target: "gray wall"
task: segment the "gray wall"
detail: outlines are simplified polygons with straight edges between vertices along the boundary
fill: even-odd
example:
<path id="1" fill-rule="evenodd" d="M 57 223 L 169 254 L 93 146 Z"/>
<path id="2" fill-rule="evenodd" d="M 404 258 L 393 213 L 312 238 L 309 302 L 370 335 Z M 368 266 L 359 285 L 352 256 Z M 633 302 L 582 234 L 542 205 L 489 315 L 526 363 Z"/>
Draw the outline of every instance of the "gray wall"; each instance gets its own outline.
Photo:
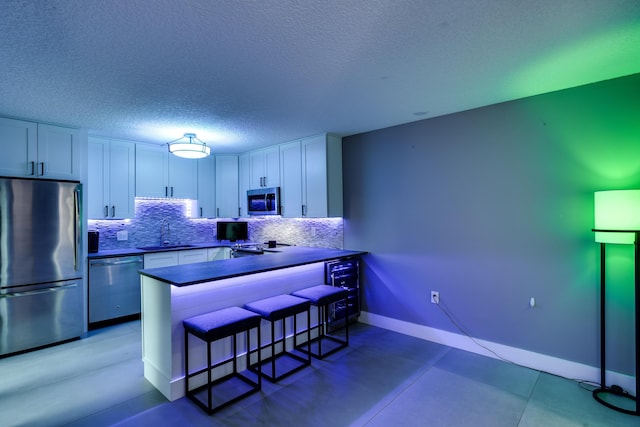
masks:
<path id="1" fill-rule="evenodd" d="M 640 74 L 624 78 L 352 136 L 343 140 L 345 209 L 344 222 L 344 248 L 368 250 L 363 273 L 363 310 L 388 317 L 453 332 L 460 332 L 429 300 L 429 290 L 440 290 L 441 303 L 473 337 L 594 366 L 599 364 L 598 330 L 599 246 L 593 241 L 593 192 L 598 190 L 640 188 Z M 608 246 L 611 277 L 609 368 L 622 373 L 633 374 L 632 247 Z M 538 304 L 533 310 L 529 306 L 529 297 L 535 297 Z"/>

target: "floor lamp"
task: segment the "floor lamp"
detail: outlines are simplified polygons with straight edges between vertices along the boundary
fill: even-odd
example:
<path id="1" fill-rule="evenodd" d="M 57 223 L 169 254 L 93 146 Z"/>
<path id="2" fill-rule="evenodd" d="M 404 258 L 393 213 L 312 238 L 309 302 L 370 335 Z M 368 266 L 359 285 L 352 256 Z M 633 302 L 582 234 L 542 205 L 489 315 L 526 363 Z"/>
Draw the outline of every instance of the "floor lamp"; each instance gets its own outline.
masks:
<path id="1" fill-rule="evenodd" d="M 640 343 L 639 339 L 640 315 L 640 190 L 614 190 L 612 191 L 599 191 L 594 193 L 595 233 L 595 241 L 600 243 L 600 355 L 601 359 L 600 374 L 600 387 L 593 391 L 593 397 L 600 403 L 617 411 L 632 415 L 640 415 L 637 398 L 623 391 L 619 386 L 612 385 L 610 387 L 606 385 L 606 365 L 605 266 L 605 250 L 607 244 L 634 244 L 635 324 L 635 369 L 636 395 L 640 390 Z M 624 408 L 606 400 L 608 394 L 630 399 L 635 402 L 635 410 Z"/>

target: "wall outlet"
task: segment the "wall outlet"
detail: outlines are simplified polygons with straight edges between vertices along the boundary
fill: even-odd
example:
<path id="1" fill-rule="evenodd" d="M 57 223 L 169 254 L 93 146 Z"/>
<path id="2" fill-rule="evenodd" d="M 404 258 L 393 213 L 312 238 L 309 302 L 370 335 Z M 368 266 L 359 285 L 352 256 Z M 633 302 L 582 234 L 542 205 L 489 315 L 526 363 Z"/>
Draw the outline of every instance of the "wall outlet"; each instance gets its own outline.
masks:
<path id="1" fill-rule="evenodd" d="M 439 304 L 440 299 L 439 295 L 439 291 L 431 291 L 431 303 L 435 304 Z"/>
<path id="2" fill-rule="evenodd" d="M 124 241 L 128 240 L 128 231 L 124 230 L 123 230 L 116 232 L 117 240 L 118 241 Z"/>

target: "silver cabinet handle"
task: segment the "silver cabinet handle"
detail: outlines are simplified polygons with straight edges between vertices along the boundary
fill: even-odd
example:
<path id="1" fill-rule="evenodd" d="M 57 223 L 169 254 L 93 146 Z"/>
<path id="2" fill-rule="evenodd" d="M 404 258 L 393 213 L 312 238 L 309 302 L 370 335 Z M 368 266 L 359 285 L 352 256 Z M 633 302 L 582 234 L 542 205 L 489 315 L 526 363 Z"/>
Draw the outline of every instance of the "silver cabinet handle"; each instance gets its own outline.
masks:
<path id="1" fill-rule="evenodd" d="M 115 205 L 112 205 L 112 215 L 110 216 L 115 217 Z"/>
<path id="2" fill-rule="evenodd" d="M 200 207 L 200 217 L 204 216 L 203 215 L 203 209 L 204 208 Z"/>
<path id="3" fill-rule="evenodd" d="M 302 215 L 303 217 L 306 216 L 306 205 L 303 204 L 302 207 Z"/>
<path id="4" fill-rule="evenodd" d="M 35 176 L 35 163 L 34 161 L 30 161 L 32 162 L 28 162 L 30 163 L 30 167 L 31 171 L 30 174 L 31 176 Z"/>
<path id="5" fill-rule="evenodd" d="M 175 196 L 174 195 L 174 188 L 175 187 L 171 186 L 171 197 Z"/>
<path id="6" fill-rule="evenodd" d="M 219 217 L 220 216 L 219 209 L 220 208 L 216 208 L 216 216 Z"/>
<path id="7" fill-rule="evenodd" d="M 45 174 L 45 166 L 44 162 L 41 162 L 40 165 L 41 171 L 40 176 L 44 176 Z"/>
<path id="8" fill-rule="evenodd" d="M 165 197 L 168 197 L 168 188 L 169 187 L 165 186 Z"/>
<path id="9" fill-rule="evenodd" d="M 106 204 L 104 207 L 104 216 L 107 217 L 108 217 L 108 207 Z"/>

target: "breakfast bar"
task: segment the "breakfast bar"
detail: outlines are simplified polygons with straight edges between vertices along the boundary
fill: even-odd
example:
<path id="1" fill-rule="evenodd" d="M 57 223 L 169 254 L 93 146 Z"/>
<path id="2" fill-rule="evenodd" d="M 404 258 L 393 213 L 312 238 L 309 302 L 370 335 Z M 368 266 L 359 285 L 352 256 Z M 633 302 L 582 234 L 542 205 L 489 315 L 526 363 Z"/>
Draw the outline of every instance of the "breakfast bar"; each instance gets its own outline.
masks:
<path id="1" fill-rule="evenodd" d="M 184 341 L 182 321 L 187 318 L 224 308 L 243 305 L 257 300 L 291 292 L 324 283 L 324 261 L 357 257 L 367 252 L 332 249 L 297 247 L 285 247 L 264 255 L 141 270 L 142 314 L 142 354 L 145 378 L 149 381 L 168 399 L 172 401 L 184 396 Z M 189 347 L 190 366 L 206 365 L 205 350 Z M 231 352 L 230 343 L 227 348 L 223 347 L 221 352 Z"/>

